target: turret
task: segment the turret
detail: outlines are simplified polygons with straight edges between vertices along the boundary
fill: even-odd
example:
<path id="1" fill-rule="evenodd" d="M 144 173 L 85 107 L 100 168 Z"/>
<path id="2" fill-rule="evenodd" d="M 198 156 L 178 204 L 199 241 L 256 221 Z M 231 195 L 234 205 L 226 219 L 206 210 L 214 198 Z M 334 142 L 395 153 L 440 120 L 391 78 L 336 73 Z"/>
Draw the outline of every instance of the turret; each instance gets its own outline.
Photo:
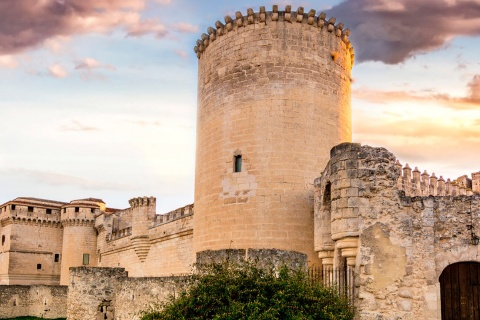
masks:
<path id="1" fill-rule="evenodd" d="M 194 50 L 199 58 L 196 171 L 195 183 L 194 248 L 197 256 L 203 252 L 233 249 L 246 257 L 256 250 L 271 249 L 307 255 L 311 263 L 319 262 L 313 247 L 313 183 L 328 162 L 329 149 L 340 143 L 351 141 L 351 70 L 354 58 L 353 49 L 348 38 L 351 32 L 333 18 L 327 19 L 324 13 L 317 14 L 315 10 L 293 9 L 288 5 L 283 12 L 275 5 L 270 12 L 262 6 L 258 12 L 248 9 L 246 14 L 239 12 L 233 17 L 227 16 L 224 23 L 219 21 L 197 40 Z"/>
<path id="2" fill-rule="evenodd" d="M 96 238 L 97 234 L 95 227 L 95 216 L 105 210 L 105 203 L 99 199 L 88 198 L 88 199 L 75 200 L 63 206 L 61 210 L 61 221 L 63 228 L 63 240 L 62 257 L 60 285 L 68 285 L 69 267 L 90 266 L 97 266 L 96 248 L 97 240 Z"/>

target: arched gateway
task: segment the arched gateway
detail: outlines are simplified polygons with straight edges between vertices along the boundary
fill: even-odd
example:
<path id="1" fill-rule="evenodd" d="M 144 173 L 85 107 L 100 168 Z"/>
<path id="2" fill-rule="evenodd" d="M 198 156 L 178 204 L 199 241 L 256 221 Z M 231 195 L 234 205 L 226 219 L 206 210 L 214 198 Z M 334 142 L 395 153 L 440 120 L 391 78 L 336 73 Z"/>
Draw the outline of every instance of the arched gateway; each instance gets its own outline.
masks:
<path id="1" fill-rule="evenodd" d="M 476 262 L 461 262 L 450 265 L 444 269 L 439 279 L 441 288 L 441 298 L 442 320 L 475 320 L 480 319 L 480 263 Z"/>

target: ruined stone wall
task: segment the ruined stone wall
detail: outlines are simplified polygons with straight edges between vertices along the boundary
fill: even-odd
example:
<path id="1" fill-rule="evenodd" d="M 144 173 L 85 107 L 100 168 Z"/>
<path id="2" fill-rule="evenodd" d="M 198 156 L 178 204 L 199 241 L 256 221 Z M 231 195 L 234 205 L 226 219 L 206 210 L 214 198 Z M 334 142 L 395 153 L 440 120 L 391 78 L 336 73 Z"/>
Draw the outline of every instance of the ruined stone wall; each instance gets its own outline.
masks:
<path id="1" fill-rule="evenodd" d="M 401 175 L 401 167 L 397 165 L 395 156 L 383 148 L 374 148 L 357 144 L 342 144 L 332 149 L 330 162 L 322 176 L 315 181 L 316 186 L 315 211 L 316 249 L 322 258 L 323 263 L 335 267 L 341 267 L 345 263 L 356 270 L 357 308 L 362 319 L 441 319 L 439 276 L 449 264 L 466 261 L 479 261 L 479 247 L 470 244 L 472 232 L 466 227 L 473 224 L 475 233 L 479 233 L 478 227 L 480 220 L 480 195 L 410 197 L 398 188 L 398 179 Z"/>
<path id="2" fill-rule="evenodd" d="M 124 281 L 128 275 L 123 268 L 118 268 L 79 267 L 70 269 L 69 278 L 69 286 L 67 302 L 67 319 L 74 320 L 99 319 L 98 318 L 110 320 L 116 319 L 115 310 L 113 301 L 119 282 Z"/>
<path id="3" fill-rule="evenodd" d="M 30 286 L 8 285 L 0 285 L 0 318 L 14 318 L 24 316 L 33 316 L 41 318 L 66 318 L 67 295 L 68 286 L 48 286 L 38 285 Z"/>
<path id="4" fill-rule="evenodd" d="M 113 320 L 128 320 L 139 319 L 139 313 L 158 303 L 166 300 L 171 294 L 175 294 L 184 288 L 186 278 L 180 277 L 146 278 L 129 278 L 127 272 L 122 268 L 72 268 L 70 272 L 70 281 L 67 306 L 67 315 L 69 320 L 102 319 Z"/>
<path id="5" fill-rule="evenodd" d="M 289 250 L 306 253 L 311 264 L 318 262 L 313 246 L 313 182 L 327 162 L 329 149 L 338 143 L 351 140 L 350 78 L 353 61 L 347 30 L 333 18 L 326 20 L 324 13 L 317 15 L 314 9 L 307 14 L 302 7 L 292 12 L 290 5 L 282 12 L 275 5 L 271 12 L 266 12 L 263 6 L 257 14 L 249 9 L 247 15 L 238 12 L 234 18 L 226 17 L 225 24 L 219 22 L 198 40 L 196 50 L 199 59 L 196 172 L 195 185 L 195 214 L 194 251 L 233 249 L 270 249 Z M 234 170 L 235 156 L 242 159 L 241 170 Z"/>
<path id="6" fill-rule="evenodd" d="M 184 288 L 187 278 L 181 277 L 170 277 L 148 278 L 128 278 L 118 284 L 116 288 L 116 292 L 114 301 L 116 320 L 138 320 L 141 312 L 149 309 L 149 308 L 167 300 L 171 296 L 178 295 L 180 291 Z"/>

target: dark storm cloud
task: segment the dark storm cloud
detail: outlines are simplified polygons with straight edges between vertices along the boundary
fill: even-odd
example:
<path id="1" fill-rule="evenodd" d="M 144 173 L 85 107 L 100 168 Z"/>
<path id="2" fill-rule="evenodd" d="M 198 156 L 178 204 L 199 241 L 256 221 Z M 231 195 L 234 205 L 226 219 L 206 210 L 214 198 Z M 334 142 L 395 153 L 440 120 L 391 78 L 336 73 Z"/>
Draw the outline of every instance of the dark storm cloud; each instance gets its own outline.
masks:
<path id="1" fill-rule="evenodd" d="M 440 0 L 402 0 L 398 1 L 384 0 L 347 0 L 327 11 L 329 16 L 334 16 L 352 30 L 351 40 L 355 48 L 357 61 L 382 61 L 388 64 L 397 64 L 416 54 L 440 48 L 446 45 L 450 39 L 456 36 L 480 36 L 480 2 L 476 0 L 452 0 L 448 1 Z"/>

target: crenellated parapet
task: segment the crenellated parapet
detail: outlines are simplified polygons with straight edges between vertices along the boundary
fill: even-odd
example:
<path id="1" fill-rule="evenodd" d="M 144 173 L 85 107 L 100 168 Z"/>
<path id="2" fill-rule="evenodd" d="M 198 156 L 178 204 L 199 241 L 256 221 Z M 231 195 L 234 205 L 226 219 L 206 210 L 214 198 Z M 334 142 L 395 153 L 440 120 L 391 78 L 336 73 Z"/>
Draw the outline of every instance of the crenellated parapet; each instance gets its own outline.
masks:
<path id="1" fill-rule="evenodd" d="M 475 193 L 480 193 L 480 172 L 476 173 L 472 173 L 472 179 L 465 175 L 453 180 L 448 179 L 446 180 L 441 176 L 437 177 L 434 172 L 430 175 L 425 169 L 422 174 L 421 171 L 416 167 L 412 170 L 408 163 L 403 167 L 398 159 L 395 165 L 401 173 L 397 181 L 397 185 L 398 189 L 404 191 L 407 196 L 459 196 L 464 195 L 469 196 Z"/>
<path id="2" fill-rule="evenodd" d="M 296 10 L 292 10 L 291 6 L 287 5 L 284 11 L 280 11 L 278 5 L 273 5 L 272 11 L 266 11 L 265 7 L 261 6 L 259 12 L 255 12 L 250 7 L 245 14 L 239 11 L 236 12 L 235 17 L 225 16 L 224 23 L 217 21 L 215 27 L 208 27 L 207 33 L 203 33 L 196 43 L 194 51 L 199 59 L 211 44 L 215 42 L 220 37 L 224 36 L 233 31 L 253 25 L 281 23 L 295 23 L 308 25 L 313 28 L 317 28 L 329 33 L 334 37 L 339 38 L 345 45 L 351 60 L 351 65 L 353 65 L 354 59 L 354 49 L 349 40 L 350 30 L 345 28 L 343 23 L 337 23 L 336 18 L 332 17 L 327 19 L 326 13 L 322 12 L 317 15 L 316 10 L 305 11 L 304 7 L 300 7 Z M 332 52 L 332 59 L 336 59 L 337 52 Z"/>
<path id="3" fill-rule="evenodd" d="M 192 216 L 194 213 L 194 204 L 191 204 L 184 207 L 182 207 L 164 214 L 156 215 L 153 227 L 154 227 L 168 223 L 188 216 Z"/>
<path id="4" fill-rule="evenodd" d="M 156 198 L 154 197 L 139 197 L 131 199 L 130 198 L 129 203 L 131 208 L 143 207 L 150 206 L 155 206 L 156 204 Z"/>

